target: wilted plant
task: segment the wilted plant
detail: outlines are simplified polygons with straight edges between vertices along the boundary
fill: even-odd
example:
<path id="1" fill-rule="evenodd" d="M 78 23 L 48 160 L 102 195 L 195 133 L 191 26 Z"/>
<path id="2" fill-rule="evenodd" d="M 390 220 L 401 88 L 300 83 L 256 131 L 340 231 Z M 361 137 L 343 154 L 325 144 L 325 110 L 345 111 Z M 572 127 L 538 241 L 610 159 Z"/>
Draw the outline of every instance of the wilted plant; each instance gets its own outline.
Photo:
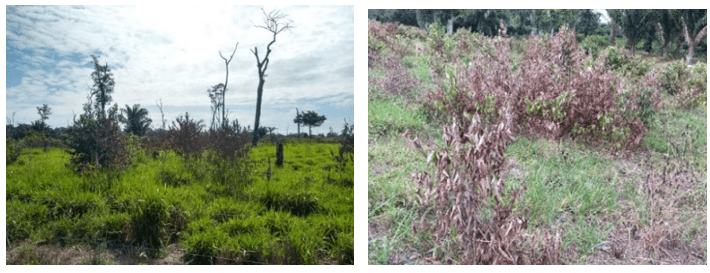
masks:
<path id="1" fill-rule="evenodd" d="M 202 154 L 203 149 L 205 148 L 206 144 L 201 133 L 203 127 L 202 120 L 198 121 L 189 118 L 189 113 L 186 112 L 184 116 L 181 115 L 177 117 L 170 128 L 171 134 L 180 150 L 178 152 L 187 160 L 192 155 L 198 156 Z"/>
<path id="2" fill-rule="evenodd" d="M 505 98 L 500 116 L 496 121 L 486 124 L 478 113 L 462 117 L 463 121 L 458 121 L 458 117 L 454 117 L 451 125 L 443 126 L 443 139 L 446 146 L 441 149 L 435 148 L 430 139 L 428 146 L 424 146 L 419 138 L 411 140 L 408 130 L 404 135 L 408 143 L 422 153 L 427 159 L 427 164 L 433 164 L 436 168 L 432 176 L 427 171 L 412 174 L 412 179 L 420 185 L 417 194 L 419 204 L 426 209 L 430 208 L 436 211 L 436 223 L 434 227 L 429 226 L 425 214 L 421 215 L 421 219 L 413 221 L 413 232 L 432 234 L 437 245 L 447 238 L 455 238 L 458 243 L 458 251 L 462 256 L 464 264 L 508 264 L 541 263 L 555 264 L 559 262 L 559 237 L 555 240 L 550 240 L 541 252 L 532 251 L 530 246 L 526 249 L 523 231 L 528 226 L 525 217 L 513 215 L 513 208 L 521 198 L 521 189 L 509 189 L 501 178 L 501 172 L 505 166 L 504 152 L 508 143 L 513 140 L 512 125 L 513 116 L 508 98 Z"/>
<path id="3" fill-rule="evenodd" d="M 235 167 L 238 159 L 246 158 L 251 147 L 248 142 L 251 142 L 251 137 L 247 131 L 239 133 L 229 128 L 223 128 L 218 130 L 209 132 L 208 145 L 213 149 L 218 152 L 222 159 L 229 159 L 229 161 Z"/>
<path id="4" fill-rule="evenodd" d="M 431 146 L 423 147 L 420 139 L 409 140 L 409 134 L 404 134 L 409 143 L 422 152 L 428 163 L 436 165 L 436 170 L 431 177 L 427 172 L 413 174 L 413 179 L 420 185 L 417 194 L 422 207 L 436 210 L 436 227 L 430 227 L 424 217 L 412 224 L 415 232 L 433 233 L 436 242 L 440 243 L 448 237 L 456 239 L 464 258 L 464 263 L 503 264 L 541 263 L 554 264 L 559 262 L 559 235 L 554 239 L 548 234 L 544 235 L 547 241 L 541 246 L 534 243 L 524 247 L 523 231 L 527 226 L 526 218 L 512 215 L 513 208 L 520 199 L 522 189 L 508 189 L 501 178 L 501 173 L 505 165 L 503 154 L 507 143 L 512 140 L 511 123 L 512 114 L 508 112 L 505 117 L 492 124 L 485 125 L 478 113 L 474 113 L 471 120 L 460 122 L 455 118 L 452 125 L 444 127 L 444 140 L 446 147 L 441 151 Z M 469 124 L 467 128 L 458 124 Z"/>

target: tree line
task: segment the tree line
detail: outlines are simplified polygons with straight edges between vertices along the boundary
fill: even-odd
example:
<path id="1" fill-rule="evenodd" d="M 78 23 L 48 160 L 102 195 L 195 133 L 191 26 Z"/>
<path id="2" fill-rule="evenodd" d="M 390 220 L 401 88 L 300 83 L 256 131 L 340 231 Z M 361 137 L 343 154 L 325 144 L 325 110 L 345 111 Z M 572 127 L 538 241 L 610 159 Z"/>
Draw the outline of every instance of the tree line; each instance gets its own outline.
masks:
<path id="1" fill-rule="evenodd" d="M 512 10 L 490 9 L 467 10 L 459 9 L 431 9 L 427 10 L 409 9 L 381 9 L 379 10 L 368 10 L 368 18 L 384 22 L 398 22 L 402 24 L 422 28 L 427 28 L 434 23 L 445 26 L 446 32 L 451 35 L 460 27 L 489 36 L 502 35 L 513 36 L 540 35 L 547 33 L 554 34 L 562 25 L 567 25 L 579 35 L 578 39 L 593 35 L 603 35 L 609 37 L 611 44 L 615 44 L 615 39 L 621 37 L 625 38 L 631 54 L 635 54 L 636 46 L 642 42 L 645 50 L 650 51 L 653 42 L 657 42 L 661 45 L 663 57 L 668 57 L 671 43 L 676 43 L 676 50 L 687 47 L 686 61 L 691 64 L 697 47 L 704 52 L 707 46 L 705 39 L 707 22 L 707 9 L 667 9 L 663 10 L 623 9 L 606 9 L 611 21 L 602 25 L 600 18 L 601 13 L 588 9 L 520 9 Z"/>

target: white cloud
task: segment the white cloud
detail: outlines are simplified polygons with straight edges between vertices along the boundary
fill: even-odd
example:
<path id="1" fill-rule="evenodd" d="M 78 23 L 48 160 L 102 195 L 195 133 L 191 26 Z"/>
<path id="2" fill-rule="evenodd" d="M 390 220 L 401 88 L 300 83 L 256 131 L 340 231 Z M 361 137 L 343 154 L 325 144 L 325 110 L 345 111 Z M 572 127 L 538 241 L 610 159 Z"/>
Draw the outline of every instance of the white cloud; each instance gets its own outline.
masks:
<path id="1" fill-rule="evenodd" d="M 175 109 L 165 118 L 171 120 L 187 109 L 194 116 L 200 116 L 208 122 L 210 104 L 206 89 L 225 80 L 225 65 L 218 52 L 228 58 L 238 41 L 239 46 L 229 67 L 229 82 L 226 107 L 237 111 L 230 116 L 238 117 L 243 124 L 253 124 L 258 81 L 255 55 L 250 51 L 257 47 L 261 59 L 266 52 L 266 46 L 273 36 L 267 31 L 252 26 L 263 22 L 260 6 L 176 6 L 156 5 L 135 7 L 113 6 L 7 6 L 7 51 L 20 56 L 19 60 L 7 63 L 7 67 L 14 67 L 23 73 L 19 86 L 7 86 L 7 115 L 17 110 L 16 121 L 27 123 L 37 118 L 35 107 L 47 102 L 54 111 L 48 122 L 52 126 L 65 126 L 73 111 L 78 114 L 86 101 L 87 85 L 93 85 L 90 75 L 92 71 L 91 54 L 100 55 L 100 63 L 107 63 L 112 70 L 116 84 L 113 100 L 121 106 L 138 104 L 149 109 L 151 118 L 155 121 L 161 119 L 154 102 L 162 98 L 165 108 Z M 274 7 L 290 18 L 296 28 L 278 34 L 276 42 L 272 46 L 264 93 L 263 109 L 296 108 L 304 101 L 314 101 L 321 108 L 339 108 L 353 105 L 354 33 L 354 15 L 352 6 L 294 7 Z M 264 111 L 263 119 L 273 119 L 274 126 L 285 129 L 291 121 Z"/>

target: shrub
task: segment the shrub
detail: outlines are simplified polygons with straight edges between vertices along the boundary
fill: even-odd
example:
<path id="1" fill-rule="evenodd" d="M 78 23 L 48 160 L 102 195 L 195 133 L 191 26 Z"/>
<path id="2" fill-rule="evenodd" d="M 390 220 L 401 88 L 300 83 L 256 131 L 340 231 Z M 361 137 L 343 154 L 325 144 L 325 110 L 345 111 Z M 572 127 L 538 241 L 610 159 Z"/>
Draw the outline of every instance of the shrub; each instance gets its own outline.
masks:
<path id="1" fill-rule="evenodd" d="M 420 83 L 418 79 L 412 76 L 410 72 L 402 63 L 400 59 L 393 57 L 391 57 L 382 63 L 385 70 L 385 74 L 383 78 L 373 79 L 373 83 L 379 90 L 384 91 L 384 94 L 370 94 L 373 95 L 409 95 L 411 91 L 418 87 Z"/>
<path id="2" fill-rule="evenodd" d="M 693 108 L 707 103 L 707 65 L 703 63 L 697 63 L 692 68 L 688 82 L 688 87 L 692 92 L 694 99 L 688 106 Z"/>
<path id="3" fill-rule="evenodd" d="M 705 64 L 696 64 L 690 71 L 684 61 L 679 60 L 668 65 L 661 74 L 660 84 L 663 90 L 674 97 L 679 106 L 690 109 L 706 103 L 707 83 L 707 68 Z"/>
<path id="4" fill-rule="evenodd" d="M 234 167 L 238 164 L 237 160 L 247 158 L 251 145 L 247 145 L 251 142 L 251 137 L 249 133 L 245 131 L 245 132 L 238 133 L 228 128 L 223 128 L 216 131 L 210 131 L 208 141 L 210 147 L 219 153 L 221 158 L 229 160 Z"/>
<path id="5" fill-rule="evenodd" d="M 186 111 L 185 116 L 179 115 L 173 123 L 170 129 L 170 134 L 175 144 L 178 153 L 184 157 L 187 161 L 191 156 L 200 156 L 205 147 L 207 146 L 205 137 L 200 133 L 204 126 L 201 120 L 197 121 L 190 119 L 189 115 Z"/>
<path id="6" fill-rule="evenodd" d="M 414 40 L 422 40 L 426 39 L 427 35 L 427 34 L 426 30 L 417 27 L 409 26 L 401 24 L 402 25 L 399 25 L 396 31 L 396 35 L 399 35 L 405 38 L 406 38 Z"/>
<path id="7" fill-rule="evenodd" d="M 369 20 L 368 41 L 368 68 L 372 68 L 377 67 L 377 63 L 379 63 L 382 56 L 386 56 L 388 51 L 390 51 L 395 45 L 394 37 L 399 25 L 397 22 L 387 23 L 383 24 L 374 20 Z"/>
<path id="8" fill-rule="evenodd" d="M 683 61 L 677 61 L 671 63 L 663 72 L 662 76 L 662 80 L 661 84 L 664 91 L 671 95 L 681 92 L 684 86 L 684 81 L 688 78 L 688 73 L 686 69 L 686 63 Z"/>
<path id="9" fill-rule="evenodd" d="M 6 138 L 6 165 L 14 163 L 19 157 L 21 153 L 22 147 L 22 143 L 18 141 L 11 138 Z"/>
<path id="10" fill-rule="evenodd" d="M 590 55 L 595 59 L 599 57 L 602 50 L 608 47 L 610 43 L 610 39 L 608 35 L 588 35 L 579 45 L 584 49 L 586 53 Z"/>
<path id="11" fill-rule="evenodd" d="M 150 195 L 136 201 L 131 207 L 130 218 L 127 226 L 128 232 L 128 240 L 134 244 L 154 249 L 158 249 L 163 247 L 169 235 L 167 230 L 170 217 L 170 208 L 164 199 L 154 195 Z M 151 256 L 158 254 L 154 251 L 150 251 Z"/>
<path id="12" fill-rule="evenodd" d="M 624 67 L 630 60 L 611 46 L 597 67 L 585 67 L 584 63 L 589 63 L 589 58 L 585 61 L 573 35 L 564 28 L 559 32 L 543 43 L 530 43 L 525 60 L 521 67 L 522 80 L 520 98 L 516 111 L 531 133 L 558 138 L 565 135 L 579 136 L 583 135 L 598 137 L 602 140 L 610 140 L 620 147 L 623 142 L 626 149 L 638 146 L 646 131 L 641 121 L 627 113 L 628 108 L 618 95 L 617 89 L 620 85 L 619 80 L 611 74 L 610 67 Z"/>
<path id="13" fill-rule="evenodd" d="M 23 145 L 24 147 L 33 148 L 43 148 L 45 152 L 48 147 L 63 147 L 64 145 L 61 140 L 49 137 L 45 132 L 36 131 L 31 129 L 22 139 Z"/>
<path id="14" fill-rule="evenodd" d="M 141 147 L 145 150 L 146 154 L 150 156 L 157 157 L 161 151 L 172 149 L 176 149 L 177 145 L 171 134 L 171 132 L 166 130 L 157 130 L 146 133 L 145 137 L 140 139 L 141 141 Z"/>
<path id="15" fill-rule="evenodd" d="M 432 175 L 425 171 L 414 173 L 412 177 L 419 187 L 417 194 L 418 200 L 424 211 L 431 209 L 436 211 L 437 218 L 435 226 L 430 226 L 424 214 L 412 223 L 414 233 L 431 234 L 438 246 L 448 239 L 457 240 L 456 250 L 466 264 L 555 264 L 559 262 L 560 247 L 559 234 L 556 241 L 548 240 L 548 244 L 540 249 L 533 250 L 527 243 L 522 231 L 527 227 L 527 221 L 524 217 L 512 215 L 514 204 L 520 201 L 521 195 L 520 189 L 508 189 L 499 176 L 505 165 L 503 154 L 508 143 L 513 140 L 512 133 L 512 115 L 510 103 L 506 105 L 499 119 L 489 125 L 483 124 L 478 113 L 474 113 L 468 126 L 459 126 L 455 119 L 451 125 L 442 126 L 445 146 L 442 150 L 436 148 L 430 143 L 428 147 L 423 147 L 421 139 L 410 140 L 409 132 L 403 134 L 409 144 L 421 152 L 429 164 L 433 164 L 436 168 Z"/>
<path id="16" fill-rule="evenodd" d="M 85 166 L 90 165 L 98 167 L 116 169 L 122 169 L 131 165 L 131 156 L 128 144 L 128 138 L 120 130 L 116 113 L 118 108 L 115 104 L 109 111 L 109 117 L 102 120 L 97 120 L 92 117 L 80 116 L 79 120 L 75 122 L 71 130 L 69 145 L 73 150 L 68 152 L 72 155 L 71 164 L 75 171 L 83 170 Z"/>
<path id="17" fill-rule="evenodd" d="M 497 119 L 501 108 L 509 93 L 517 90 L 516 81 L 509 66 L 510 61 L 507 56 L 508 45 L 500 41 L 487 46 L 498 49 L 496 55 L 485 55 L 474 56 L 472 62 L 478 65 L 455 65 L 444 64 L 440 72 L 435 68 L 430 71 L 436 86 L 421 98 L 421 103 L 427 107 L 431 116 L 445 123 L 451 123 L 455 117 L 464 128 L 470 120 L 470 115 L 477 113 L 481 115 L 486 123 Z"/>
<path id="18" fill-rule="evenodd" d="M 345 167 L 348 163 L 348 162 L 352 163 L 354 159 L 354 124 L 348 124 L 346 120 L 344 123 L 344 127 L 341 132 L 341 138 L 340 142 L 338 155 L 335 155 L 332 151 L 331 154 L 336 162 L 338 162 L 341 169 Z"/>
<path id="19" fill-rule="evenodd" d="M 617 71 L 621 71 L 629 65 L 633 59 L 623 48 L 611 46 L 606 48 L 604 52 L 604 66 L 611 70 Z"/>

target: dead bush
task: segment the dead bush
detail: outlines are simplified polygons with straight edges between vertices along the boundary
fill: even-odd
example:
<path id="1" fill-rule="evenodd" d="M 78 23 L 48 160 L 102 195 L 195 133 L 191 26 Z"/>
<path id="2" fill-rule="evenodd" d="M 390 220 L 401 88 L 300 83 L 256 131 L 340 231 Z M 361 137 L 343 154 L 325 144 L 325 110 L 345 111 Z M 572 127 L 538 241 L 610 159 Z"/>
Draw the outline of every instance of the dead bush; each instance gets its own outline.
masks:
<path id="1" fill-rule="evenodd" d="M 501 172 L 505 165 L 504 151 L 508 143 L 513 140 L 511 129 L 512 125 L 512 115 L 510 104 L 506 99 L 499 119 L 487 125 L 482 122 L 479 114 L 475 113 L 460 123 L 455 116 L 451 125 L 442 126 L 445 147 L 437 150 L 430 139 L 427 146 L 423 146 L 421 138 L 411 139 L 408 131 L 403 134 L 409 144 L 420 151 L 427 160 L 427 164 L 433 164 L 436 169 L 432 175 L 425 171 L 413 173 L 412 178 L 419 186 L 417 193 L 419 204 L 425 210 L 431 207 L 436 213 L 436 223 L 432 228 L 427 221 L 426 214 L 422 214 L 420 220 L 413 222 L 413 232 L 431 234 L 438 245 L 445 240 L 454 238 L 458 242 L 456 252 L 461 254 L 463 264 L 508 264 L 541 263 L 555 264 L 559 262 L 560 245 L 546 235 L 547 244 L 540 247 L 533 238 L 533 244 L 526 246 L 523 231 L 527 226 L 527 220 L 522 216 L 517 216 L 512 213 L 515 203 L 520 201 L 522 189 L 508 189 L 500 176 Z M 539 247 L 533 251 L 532 245 Z M 468 124 L 464 128 L 459 124 Z"/>

